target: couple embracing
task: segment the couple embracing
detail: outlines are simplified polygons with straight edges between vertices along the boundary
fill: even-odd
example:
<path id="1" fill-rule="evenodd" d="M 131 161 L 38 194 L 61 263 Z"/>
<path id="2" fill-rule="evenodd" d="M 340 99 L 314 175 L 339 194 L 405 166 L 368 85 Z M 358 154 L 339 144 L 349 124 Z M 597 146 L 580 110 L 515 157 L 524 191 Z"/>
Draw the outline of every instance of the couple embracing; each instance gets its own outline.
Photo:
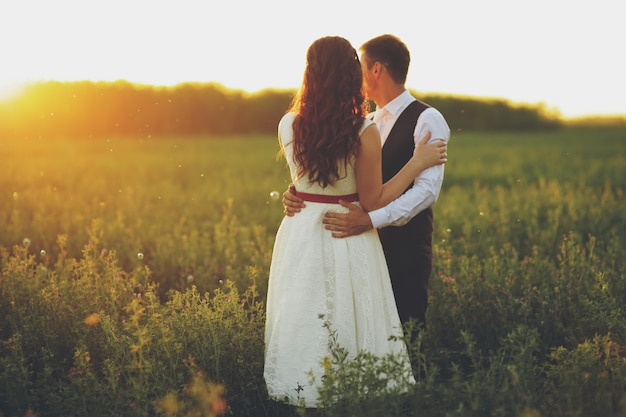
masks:
<path id="1" fill-rule="evenodd" d="M 402 336 L 403 323 L 414 322 L 418 327 L 425 323 L 428 281 L 432 266 L 433 203 L 437 200 L 443 180 L 450 131 L 445 119 L 437 110 L 414 98 L 405 87 L 410 59 L 408 47 L 394 35 L 383 35 L 365 42 L 357 51 L 342 37 L 322 37 L 309 46 L 302 85 L 278 127 L 279 144 L 289 167 L 293 187 L 284 194 L 285 216 L 277 232 L 271 264 L 267 300 L 264 376 L 270 397 L 279 401 L 314 409 L 318 407 L 317 390 L 320 386 L 310 383 L 310 374 L 317 375 L 317 384 L 323 374 L 322 360 L 330 355 L 328 325 L 336 334 L 338 344 L 352 355 L 365 351 L 380 356 L 396 354 L 405 359 L 407 372 L 412 373 L 405 341 L 390 336 Z M 366 114 L 366 98 L 378 104 L 375 112 Z"/>

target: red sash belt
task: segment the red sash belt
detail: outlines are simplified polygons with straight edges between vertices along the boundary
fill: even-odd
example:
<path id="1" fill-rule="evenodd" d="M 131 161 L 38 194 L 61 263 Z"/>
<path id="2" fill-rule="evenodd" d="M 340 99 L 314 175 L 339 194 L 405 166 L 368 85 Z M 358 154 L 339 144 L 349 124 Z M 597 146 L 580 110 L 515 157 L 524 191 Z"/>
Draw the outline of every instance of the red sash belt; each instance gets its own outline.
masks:
<path id="1" fill-rule="evenodd" d="M 347 202 L 354 202 L 359 200 L 359 197 L 357 193 L 353 194 L 343 195 L 333 195 L 313 194 L 301 192 L 294 189 L 292 189 L 292 194 L 293 194 L 305 201 L 321 203 L 339 204 L 339 200 Z"/>

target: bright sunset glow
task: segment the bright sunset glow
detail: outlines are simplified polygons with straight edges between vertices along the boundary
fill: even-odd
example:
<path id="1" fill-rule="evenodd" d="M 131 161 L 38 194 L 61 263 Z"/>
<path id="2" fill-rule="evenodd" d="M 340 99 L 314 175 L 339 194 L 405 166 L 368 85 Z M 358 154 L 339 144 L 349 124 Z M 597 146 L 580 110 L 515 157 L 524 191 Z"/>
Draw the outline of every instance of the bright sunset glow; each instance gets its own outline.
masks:
<path id="1" fill-rule="evenodd" d="M 0 102 L 10 99 L 20 94 L 22 88 L 20 84 L 17 82 L 4 81 L 6 82 L 4 84 L 0 83 Z"/>
<path id="2" fill-rule="evenodd" d="M 505 98 L 516 102 L 543 103 L 549 108 L 558 108 L 564 116 L 626 113 L 626 66 L 621 52 L 626 30 L 615 0 L 598 0 L 591 6 L 564 0 L 505 2 L 495 0 L 416 2 L 407 9 L 406 2 L 396 1 L 339 2 L 330 0 L 319 0 L 305 10 L 285 0 L 216 3 L 204 0 L 183 0 L 176 2 L 139 0 L 127 1 L 34 0 L 30 1 L 7 0 L 0 3 L 0 99 L 11 93 L 15 82 L 46 80 L 72 81 L 76 80 L 113 81 L 121 79 L 143 84 L 172 85 L 187 81 L 218 82 L 228 87 L 255 91 L 265 88 L 295 88 L 300 84 L 306 49 L 314 39 L 326 35 L 342 35 L 357 46 L 369 38 L 384 33 L 393 33 L 401 37 L 412 51 L 412 64 L 407 86 L 418 92 Z"/>

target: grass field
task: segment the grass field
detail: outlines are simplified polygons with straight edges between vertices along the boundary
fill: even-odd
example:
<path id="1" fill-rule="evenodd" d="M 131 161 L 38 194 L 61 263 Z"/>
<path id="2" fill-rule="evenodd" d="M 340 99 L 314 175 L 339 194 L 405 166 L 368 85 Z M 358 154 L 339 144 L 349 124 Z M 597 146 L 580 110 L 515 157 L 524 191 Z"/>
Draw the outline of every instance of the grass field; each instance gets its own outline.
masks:
<path id="1" fill-rule="evenodd" d="M 0 268 L 0 415 L 81 416 L 183 415 L 194 412 L 240 416 L 289 416 L 297 413 L 266 400 L 262 378 L 263 302 L 274 234 L 282 217 L 282 203 L 269 197 L 272 190 L 282 194 L 289 181 L 284 161 L 275 159 L 279 147 L 274 137 L 166 138 L 141 137 L 74 140 L 35 138 L 0 142 Z M 421 380 L 409 393 L 410 405 L 426 416 L 617 416 L 626 414 L 626 244 L 626 131 L 606 128 L 524 133 L 453 133 L 442 193 L 435 207 L 435 261 L 427 330 L 419 343 L 423 356 Z M 403 400 L 377 396 L 367 397 L 345 381 L 328 378 L 345 398 L 326 415 L 393 415 Z M 359 364 L 369 379 L 379 365 Z M 335 364 L 340 369 L 349 369 L 350 364 Z"/>

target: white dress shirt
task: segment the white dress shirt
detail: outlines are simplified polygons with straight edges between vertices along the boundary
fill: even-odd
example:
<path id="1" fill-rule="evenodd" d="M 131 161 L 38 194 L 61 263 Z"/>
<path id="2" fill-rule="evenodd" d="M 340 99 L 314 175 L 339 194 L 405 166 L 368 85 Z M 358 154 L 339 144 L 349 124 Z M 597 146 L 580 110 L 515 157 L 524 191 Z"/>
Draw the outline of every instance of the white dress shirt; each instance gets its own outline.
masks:
<path id="1" fill-rule="evenodd" d="M 401 226 L 405 224 L 422 211 L 437 201 L 444 178 L 444 163 L 429 168 L 421 172 L 414 181 L 414 185 L 402 195 L 380 209 L 368 212 L 374 228 L 390 226 Z M 392 128 L 402 111 L 411 103 L 416 100 L 406 89 L 404 92 L 383 107 L 378 109 L 370 116 L 379 129 L 381 137 L 381 146 L 384 144 Z M 429 143 L 438 140 L 443 140 L 448 143 L 450 136 L 450 129 L 442 114 L 437 110 L 431 107 L 423 111 L 417 121 L 414 133 L 414 140 L 416 144 L 428 131 L 432 132 Z"/>

